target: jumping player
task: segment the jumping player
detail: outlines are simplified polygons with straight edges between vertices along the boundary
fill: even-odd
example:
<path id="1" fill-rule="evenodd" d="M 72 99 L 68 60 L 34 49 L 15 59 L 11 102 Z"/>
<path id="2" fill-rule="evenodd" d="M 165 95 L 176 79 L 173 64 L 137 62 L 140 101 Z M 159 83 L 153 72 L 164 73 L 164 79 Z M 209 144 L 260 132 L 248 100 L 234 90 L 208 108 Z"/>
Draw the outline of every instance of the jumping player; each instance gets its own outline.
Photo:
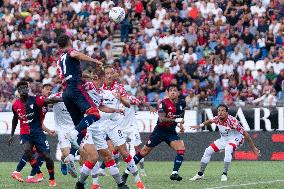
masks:
<path id="1" fill-rule="evenodd" d="M 17 166 L 15 171 L 13 171 L 11 175 L 12 177 L 20 182 L 22 182 L 24 181 L 20 173 L 26 164 L 27 160 L 27 157 L 24 152 Z M 33 169 L 32 170 L 29 177 L 25 180 L 28 183 L 34 183 L 39 182 L 43 180 L 43 173 L 39 169 L 36 173 L 35 171 L 37 170 Z M 42 90 L 41 92 L 42 96 L 47 97 L 51 94 L 52 86 L 49 84 L 45 84 L 44 86 L 43 84 Z M 37 160 L 39 167 L 41 167 L 44 161 L 44 159 L 41 153 L 38 153 L 34 145 L 33 150 L 33 155 L 35 158 L 37 153 Z M 47 106 L 43 106 L 41 110 L 41 119 L 43 122 L 46 112 L 47 114 Z M 54 131 L 51 130 L 46 127 L 42 124 L 43 129 L 48 135 L 53 136 L 54 136 Z M 30 175 L 35 175 L 35 172 L 37 175 L 37 179 L 36 177 Z"/>
<path id="2" fill-rule="evenodd" d="M 71 39 L 66 35 L 64 34 L 59 37 L 58 42 L 59 47 L 61 48 L 62 54 L 59 58 L 58 63 L 58 71 L 61 78 L 65 83 L 66 87 L 63 93 L 63 100 L 66 107 L 69 113 L 76 128 L 73 133 L 70 133 L 70 135 L 65 135 L 71 140 L 69 141 L 77 141 L 78 135 L 81 131 L 85 129 L 94 122 L 100 119 L 99 112 L 93 101 L 89 97 L 83 86 L 85 82 L 83 81 L 82 76 L 82 72 L 80 64 L 80 61 L 92 62 L 98 65 L 102 63 L 97 60 L 90 57 L 82 53 L 78 52 L 71 48 Z M 79 148 L 79 146 L 76 142 L 72 144 Z"/>
<path id="3" fill-rule="evenodd" d="M 54 176 L 54 163 L 50 155 L 50 151 L 48 142 L 42 128 L 42 120 L 41 114 L 42 108 L 45 104 L 57 102 L 57 100 L 51 99 L 46 99 L 42 96 L 32 96 L 28 95 L 29 89 L 27 82 L 22 81 L 17 84 L 17 89 L 19 93 L 20 98 L 15 101 L 12 108 L 14 115 L 12 121 L 12 126 L 11 135 L 9 139 L 9 145 L 11 144 L 14 138 L 14 133 L 18 123 L 18 120 L 20 120 L 20 131 L 21 143 L 28 160 L 31 165 L 35 170 L 34 174 L 39 171 L 38 161 L 33 157 L 32 147 L 35 146 L 38 152 L 42 153 L 43 156 L 46 162 L 46 166 L 48 170 L 49 174 L 49 186 L 53 187 L 57 185 Z"/>
<path id="4" fill-rule="evenodd" d="M 134 157 L 135 163 L 138 164 L 143 157 L 147 156 L 151 152 L 153 148 L 160 144 L 161 142 L 165 142 L 173 149 L 177 152 L 177 154 L 174 163 L 174 167 L 170 179 L 173 180 L 181 181 L 182 177 L 178 173 L 179 169 L 181 166 L 183 161 L 183 157 L 185 152 L 185 147 L 183 142 L 180 138 L 176 131 L 176 126 L 180 126 L 180 132 L 184 132 L 183 121 L 185 109 L 186 106 L 185 101 L 178 98 L 179 94 L 178 90 L 176 85 L 170 85 L 167 89 L 168 94 L 168 98 L 164 99 L 159 106 L 159 113 L 158 111 L 159 116 L 158 120 L 157 125 L 145 145 Z M 126 182 L 128 176 L 128 171 L 126 170 L 123 176 Z"/>
<path id="5" fill-rule="evenodd" d="M 260 152 L 254 144 L 249 134 L 245 131 L 243 127 L 236 118 L 228 114 L 228 108 L 225 104 L 218 105 L 218 115 L 212 119 L 206 121 L 199 125 L 190 127 L 194 129 L 199 129 L 205 126 L 208 126 L 215 123 L 218 127 L 221 137 L 215 141 L 207 148 L 206 148 L 202 158 L 199 172 L 192 178 L 189 180 L 199 180 L 204 178 L 204 172 L 206 167 L 210 160 L 213 153 L 223 150 L 225 151 L 224 164 L 224 168 L 223 173 L 221 177 L 221 181 L 227 181 L 227 175 L 232 159 L 232 154 L 237 148 L 243 144 L 244 140 L 247 140 L 249 145 L 255 154 L 259 156 Z"/>

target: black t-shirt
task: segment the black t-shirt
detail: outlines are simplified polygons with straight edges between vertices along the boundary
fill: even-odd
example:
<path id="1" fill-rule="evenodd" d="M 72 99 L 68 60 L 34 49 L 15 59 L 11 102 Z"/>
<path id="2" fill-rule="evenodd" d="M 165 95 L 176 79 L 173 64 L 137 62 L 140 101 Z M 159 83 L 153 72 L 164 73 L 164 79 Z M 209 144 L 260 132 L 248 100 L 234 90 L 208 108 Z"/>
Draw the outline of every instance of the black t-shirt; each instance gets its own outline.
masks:
<path id="1" fill-rule="evenodd" d="M 246 44 L 251 44 L 254 37 L 253 36 L 250 32 L 248 35 L 243 34 L 241 35 L 241 39 L 243 39 Z"/>

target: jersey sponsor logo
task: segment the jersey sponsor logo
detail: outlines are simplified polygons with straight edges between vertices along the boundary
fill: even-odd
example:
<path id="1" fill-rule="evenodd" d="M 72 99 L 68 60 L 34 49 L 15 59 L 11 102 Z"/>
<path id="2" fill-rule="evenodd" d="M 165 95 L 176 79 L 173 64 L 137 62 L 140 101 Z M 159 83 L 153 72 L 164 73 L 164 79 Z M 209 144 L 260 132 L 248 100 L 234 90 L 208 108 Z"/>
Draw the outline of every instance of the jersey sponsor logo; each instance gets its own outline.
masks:
<path id="1" fill-rule="evenodd" d="M 31 103 L 30 108 L 33 109 L 33 104 L 32 105 Z"/>

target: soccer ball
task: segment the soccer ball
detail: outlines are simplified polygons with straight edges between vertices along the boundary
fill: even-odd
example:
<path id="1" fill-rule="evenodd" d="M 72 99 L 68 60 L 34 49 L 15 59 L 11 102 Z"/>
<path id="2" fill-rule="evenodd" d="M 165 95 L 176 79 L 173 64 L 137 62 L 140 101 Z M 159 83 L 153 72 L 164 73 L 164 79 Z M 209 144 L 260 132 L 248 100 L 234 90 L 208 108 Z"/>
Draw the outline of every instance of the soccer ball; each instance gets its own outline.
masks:
<path id="1" fill-rule="evenodd" d="M 119 23 L 123 21 L 125 17 L 125 12 L 123 8 L 119 7 L 113 7 L 109 12 L 109 18 L 116 23 Z"/>

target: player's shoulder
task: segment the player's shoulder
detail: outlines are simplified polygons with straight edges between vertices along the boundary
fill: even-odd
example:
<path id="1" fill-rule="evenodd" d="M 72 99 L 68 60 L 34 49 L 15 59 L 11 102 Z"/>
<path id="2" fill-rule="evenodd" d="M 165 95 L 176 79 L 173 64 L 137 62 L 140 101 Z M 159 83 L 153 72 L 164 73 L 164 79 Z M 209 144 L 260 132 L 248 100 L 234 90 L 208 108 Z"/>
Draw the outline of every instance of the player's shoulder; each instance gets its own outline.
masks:
<path id="1" fill-rule="evenodd" d="M 17 106 L 21 103 L 20 98 L 18 98 L 14 100 L 12 104 L 12 108 L 13 107 Z"/>

